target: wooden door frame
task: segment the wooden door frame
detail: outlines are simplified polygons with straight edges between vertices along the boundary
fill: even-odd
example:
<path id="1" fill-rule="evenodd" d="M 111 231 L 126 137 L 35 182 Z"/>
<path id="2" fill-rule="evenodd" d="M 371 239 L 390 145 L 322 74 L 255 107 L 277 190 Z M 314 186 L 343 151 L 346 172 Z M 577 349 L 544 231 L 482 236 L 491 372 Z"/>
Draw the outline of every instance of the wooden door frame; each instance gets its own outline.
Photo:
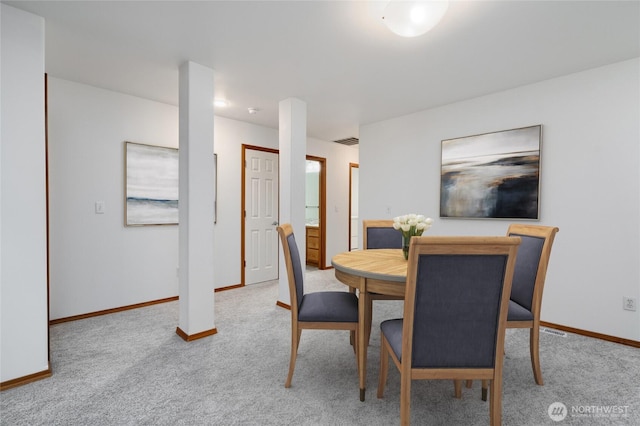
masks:
<path id="1" fill-rule="evenodd" d="M 349 197 L 348 220 L 348 251 L 351 251 L 352 247 L 351 246 L 352 230 L 351 226 L 352 220 L 352 201 L 353 197 L 352 190 L 352 172 L 353 168 L 359 168 L 359 163 L 349 163 Z M 357 238 L 361 238 L 360 236 Z"/>
<path id="2" fill-rule="evenodd" d="M 241 278 L 240 286 L 245 286 L 245 266 L 246 262 L 245 255 L 245 227 L 246 207 L 245 198 L 246 194 L 245 190 L 246 180 L 245 176 L 246 174 L 246 150 L 252 150 L 278 154 L 278 160 L 279 158 L 279 150 L 246 144 L 242 144 L 241 147 L 242 150 L 241 155 L 241 207 L 240 211 L 241 235 L 241 251 L 240 256 Z M 278 203 L 279 205 L 280 189 L 278 184 Z M 278 166 L 278 174 L 280 173 L 280 169 Z M 278 213 L 278 221 L 280 216 Z"/>
<path id="3" fill-rule="evenodd" d="M 320 163 L 319 183 L 319 220 L 320 242 L 318 265 L 319 270 L 327 269 L 325 260 L 326 258 L 326 158 L 309 155 L 306 155 L 306 160 L 317 161 Z"/>

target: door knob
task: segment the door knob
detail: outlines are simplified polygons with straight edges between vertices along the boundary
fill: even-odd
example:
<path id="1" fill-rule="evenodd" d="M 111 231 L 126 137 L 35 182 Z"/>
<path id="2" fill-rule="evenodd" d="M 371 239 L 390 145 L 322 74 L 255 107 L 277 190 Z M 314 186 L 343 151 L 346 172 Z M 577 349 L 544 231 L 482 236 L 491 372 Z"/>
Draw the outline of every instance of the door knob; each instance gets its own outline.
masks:
<path id="1" fill-rule="evenodd" d="M 275 221 L 271 224 L 274 226 L 278 226 L 280 224 L 276 221 Z"/>

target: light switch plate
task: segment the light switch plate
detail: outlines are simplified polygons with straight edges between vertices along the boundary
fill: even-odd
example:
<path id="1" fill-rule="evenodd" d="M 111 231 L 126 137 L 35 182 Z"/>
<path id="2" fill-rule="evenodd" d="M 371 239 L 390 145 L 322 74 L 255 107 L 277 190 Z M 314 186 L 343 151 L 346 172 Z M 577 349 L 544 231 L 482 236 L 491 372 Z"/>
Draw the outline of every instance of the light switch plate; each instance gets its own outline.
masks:
<path id="1" fill-rule="evenodd" d="M 104 201 L 96 201 L 95 204 L 95 213 L 98 214 L 104 214 L 105 212 L 105 205 Z"/>

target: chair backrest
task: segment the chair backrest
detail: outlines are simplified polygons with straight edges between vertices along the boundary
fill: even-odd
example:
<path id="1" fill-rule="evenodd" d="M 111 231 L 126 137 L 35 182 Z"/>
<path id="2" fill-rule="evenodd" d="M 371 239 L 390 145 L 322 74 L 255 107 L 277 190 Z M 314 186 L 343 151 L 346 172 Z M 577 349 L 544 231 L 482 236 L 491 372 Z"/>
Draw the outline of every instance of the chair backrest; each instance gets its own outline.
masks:
<path id="1" fill-rule="evenodd" d="M 560 230 L 556 227 L 535 225 L 513 224 L 508 227 L 507 236 L 519 236 L 522 240 L 516 262 L 510 299 L 532 312 L 537 316 L 540 310 L 543 290 L 549 258 L 555 235 Z"/>
<path id="2" fill-rule="evenodd" d="M 363 220 L 363 249 L 398 249 L 402 248 L 402 233 L 393 228 L 393 220 Z"/>
<path id="3" fill-rule="evenodd" d="M 296 319 L 298 310 L 304 294 L 303 278 L 303 274 L 298 247 L 294 235 L 292 226 L 289 224 L 284 224 L 276 227 L 281 240 L 287 271 L 290 294 L 290 300 L 292 313 Z"/>
<path id="4" fill-rule="evenodd" d="M 410 244 L 404 312 L 402 355 L 411 354 L 411 368 L 495 368 L 496 355 L 502 352 L 512 277 L 520 238 L 512 237 L 432 237 L 413 237 Z"/>

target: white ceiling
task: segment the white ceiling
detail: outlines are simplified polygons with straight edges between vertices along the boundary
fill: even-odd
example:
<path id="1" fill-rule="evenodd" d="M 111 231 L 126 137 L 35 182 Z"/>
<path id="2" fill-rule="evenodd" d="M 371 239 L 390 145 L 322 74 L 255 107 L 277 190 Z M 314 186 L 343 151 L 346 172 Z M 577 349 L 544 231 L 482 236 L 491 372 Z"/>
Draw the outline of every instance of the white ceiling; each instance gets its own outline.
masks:
<path id="1" fill-rule="evenodd" d="M 2 1 L 45 18 L 46 38 L 46 70 L 49 75 L 177 105 L 178 93 L 178 68 L 184 61 L 193 61 L 216 70 L 216 96 L 228 98 L 231 106 L 216 109 L 216 115 L 278 128 L 278 102 L 292 96 L 307 102 L 309 136 L 325 140 L 358 137 L 358 126 L 406 114 L 640 56 L 640 1 L 486 1 L 453 1 L 442 22 L 426 35 L 411 40 L 390 33 L 378 18 L 381 5 L 387 2 L 341 1 Z M 261 109 L 258 114 L 248 115 L 248 106 Z"/>

